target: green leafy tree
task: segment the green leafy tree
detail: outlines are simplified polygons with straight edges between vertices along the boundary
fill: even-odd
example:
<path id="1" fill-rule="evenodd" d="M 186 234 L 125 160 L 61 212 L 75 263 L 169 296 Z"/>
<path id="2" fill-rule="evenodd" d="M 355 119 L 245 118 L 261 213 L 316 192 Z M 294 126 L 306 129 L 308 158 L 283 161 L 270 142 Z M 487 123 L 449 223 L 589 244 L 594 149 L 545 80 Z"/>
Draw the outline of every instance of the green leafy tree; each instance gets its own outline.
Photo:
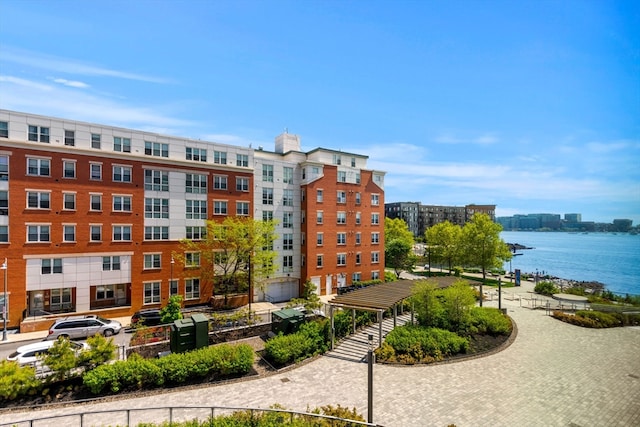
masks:
<path id="1" fill-rule="evenodd" d="M 423 326 L 428 327 L 439 327 L 443 323 L 442 318 L 444 314 L 444 309 L 439 296 L 440 292 L 439 288 L 435 282 L 431 280 L 425 281 L 417 281 L 412 290 L 412 295 L 411 299 L 418 323 Z"/>
<path id="2" fill-rule="evenodd" d="M 213 293 L 222 294 L 226 297 L 230 292 L 240 292 L 248 290 L 250 286 L 256 284 L 258 288 L 263 289 L 262 280 L 273 273 L 276 267 L 274 263 L 276 254 L 273 249 L 273 242 L 275 238 L 275 222 L 256 220 L 248 217 L 228 216 L 221 222 L 208 219 L 206 236 L 200 240 L 191 240 L 185 239 L 181 241 L 182 253 L 175 253 L 174 257 L 182 263 L 191 272 L 193 268 L 200 267 L 200 277 L 202 281 L 213 284 Z M 194 261 L 197 257 L 198 265 Z M 196 258 L 193 254 L 198 254 Z"/>
<path id="3" fill-rule="evenodd" d="M 287 304 L 287 308 L 290 308 L 302 305 L 308 310 L 315 310 L 320 308 L 322 304 L 317 292 L 317 287 L 314 283 L 309 280 L 306 280 L 303 286 L 303 291 L 299 298 L 295 298 L 290 300 Z"/>
<path id="4" fill-rule="evenodd" d="M 13 361 L 2 360 L 0 363 L 0 399 L 9 400 L 13 400 L 20 396 L 28 394 L 38 389 L 41 383 L 35 376 L 35 369 L 30 366 L 21 367 L 17 362 Z"/>
<path id="5" fill-rule="evenodd" d="M 52 370 L 54 379 L 61 380 L 69 377 L 72 371 L 77 367 L 79 362 L 75 348 L 68 339 L 60 337 L 54 342 L 52 347 L 43 355 L 39 356 L 38 359 Z"/>
<path id="6" fill-rule="evenodd" d="M 475 213 L 469 223 L 462 228 L 463 254 L 467 265 L 478 267 L 482 270 L 483 282 L 486 280 L 486 274 L 487 270 L 501 267 L 505 261 L 511 259 L 512 255 L 507 244 L 499 237 L 503 227 L 500 224 L 493 222 L 487 214 Z M 482 282 L 480 288 L 480 304 L 482 307 Z"/>
<path id="7" fill-rule="evenodd" d="M 87 341 L 89 348 L 82 351 L 78 357 L 78 364 L 90 370 L 108 362 L 116 358 L 116 353 L 117 347 L 112 337 L 107 339 L 102 334 L 97 334 L 88 338 Z"/>
<path id="8" fill-rule="evenodd" d="M 457 280 L 454 284 L 442 290 L 443 302 L 443 306 L 448 324 L 447 329 L 454 332 L 461 332 L 465 330 L 470 323 L 471 319 L 471 311 L 475 305 L 475 295 L 474 291 L 465 280 Z"/>
<path id="9" fill-rule="evenodd" d="M 385 245 L 385 262 L 386 266 L 393 269 L 398 280 L 402 271 L 412 270 L 412 269 L 416 262 L 417 257 L 412 252 L 412 244 L 404 240 L 396 239 Z"/>
<path id="10" fill-rule="evenodd" d="M 173 295 L 169 297 L 167 305 L 162 308 L 160 312 L 161 318 L 161 323 L 166 324 L 174 322 L 176 320 L 184 318 L 181 310 L 183 297 L 180 295 Z"/>
<path id="11" fill-rule="evenodd" d="M 427 242 L 430 259 L 438 262 L 447 263 L 450 275 L 454 265 L 460 261 L 462 253 L 462 228 L 448 221 L 444 221 L 433 226 L 427 229 L 425 236 Z"/>
<path id="12" fill-rule="evenodd" d="M 409 230 L 407 225 L 405 221 L 399 218 L 392 219 L 385 216 L 384 231 L 385 235 L 384 237 L 385 245 L 389 244 L 392 240 L 401 240 L 409 242 L 412 246 L 414 243 L 414 237 L 413 233 Z"/>

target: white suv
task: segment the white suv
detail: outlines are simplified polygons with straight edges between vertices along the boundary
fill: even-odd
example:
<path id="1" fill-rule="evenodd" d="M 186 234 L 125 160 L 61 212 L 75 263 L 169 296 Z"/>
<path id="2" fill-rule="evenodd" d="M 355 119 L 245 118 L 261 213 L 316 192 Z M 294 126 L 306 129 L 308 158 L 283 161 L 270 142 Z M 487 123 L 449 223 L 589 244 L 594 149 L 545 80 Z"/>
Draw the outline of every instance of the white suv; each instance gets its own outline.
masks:
<path id="1" fill-rule="evenodd" d="M 20 365 L 35 365 L 38 360 L 38 356 L 45 356 L 47 352 L 52 348 L 56 341 L 42 341 L 18 347 L 16 351 L 7 356 L 7 360 L 11 361 L 15 361 Z M 90 347 L 85 343 L 70 342 L 72 349 L 77 352 Z"/>
<path id="2" fill-rule="evenodd" d="M 93 315 L 87 315 L 89 316 L 70 317 L 63 319 L 56 320 L 53 325 L 49 328 L 49 334 L 46 339 L 51 340 L 55 339 L 61 336 L 69 339 L 86 338 L 99 333 L 107 337 L 119 333 L 122 328 L 120 322 Z"/>

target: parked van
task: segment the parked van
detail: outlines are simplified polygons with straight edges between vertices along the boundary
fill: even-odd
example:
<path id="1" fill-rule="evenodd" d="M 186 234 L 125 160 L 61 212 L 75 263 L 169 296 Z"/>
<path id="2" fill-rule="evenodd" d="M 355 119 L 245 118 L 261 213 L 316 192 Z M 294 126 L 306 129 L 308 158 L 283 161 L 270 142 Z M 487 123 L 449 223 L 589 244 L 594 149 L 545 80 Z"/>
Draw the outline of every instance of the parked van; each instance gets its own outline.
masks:
<path id="1" fill-rule="evenodd" d="M 53 325 L 49 328 L 49 334 L 46 339 L 53 340 L 61 336 L 70 339 L 75 339 L 86 338 L 99 333 L 107 337 L 119 333 L 122 328 L 120 322 L 92 315 L 86 316 L 70 317 L 56 320 Z"/>

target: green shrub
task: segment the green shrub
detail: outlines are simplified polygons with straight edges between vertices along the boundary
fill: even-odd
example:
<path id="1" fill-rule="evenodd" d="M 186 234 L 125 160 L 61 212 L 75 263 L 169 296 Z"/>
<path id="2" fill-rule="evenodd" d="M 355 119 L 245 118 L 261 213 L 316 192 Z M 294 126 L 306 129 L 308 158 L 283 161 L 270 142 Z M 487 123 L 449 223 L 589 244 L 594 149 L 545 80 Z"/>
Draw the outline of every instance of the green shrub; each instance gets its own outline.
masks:
<path id="1" fill-rule="evenodd" d="M 510 319 L 499 310 L 497 308 L 481 307 L 474 307 L 471 311 L 471 333 L 475 333 L 495 335 L 508 335 L 511 331 L 512 327 Z"/>
<path id="2" fill-rule="evenodd" d="M 443 358 L 468 351 L 469 343 L 468 339 L 461 337 L 454 333 L 446 330 L 435 328 L 427 328 L 419 326 L 406 325 L 393 329 L 387 336 L 385 342 L 376 352 L 378 359 L 382 361 L 397 361 L 405 363 L 429 362 L 433 361 L 442 360 Z"/>
<path id="3" fill-rule="evenodd" d="M 313 356 L 327 351 L 327 334 L 325 322 L 307 322 L 301 326 L 299 331 L 295 333 L 287 335 L 280 334 L 266 342 L 265 347 L 265 357 L 279 366 L 297 362 Z"/>
<path id="4" fill-rule="evenodd" d="M 82 351 L 78 357 L 78 362 L 79 366 L 83 366 L 87 369 L 93 369 L 98 366 L 108 362 L 116 358 L 116 345 L 113 338 L 106 339 L 102 334 L 97 334 L 87 339 L 87 344 L 89 345 L 89 349 Z"/>
<path id="5" fill-rule="evenodd" d="M 603 328 L 607 328 L 611 327 L 622 326 L 622 316 L 618 313 L 608 313 L 597 311 L 588 311 L 576 311 L 575 315 L 580 317 L 592 319 Z"/>
<path id="6" fill-rule="evenodd" d="M 35 368 L 28 366 L 20 367 L 17 362 L 4 360 L 0 362 L 0 400 L 12 400 L 18 397 L 35 393 L 41 387 L 41 383 L 35 376 Z"/>
<path id="7" fill-rule="evenodd" d="M 534 289 L 534 292 L 540 294 L 550 296 L 556 293 L 558 293 L 558 289 L 553 282 L 546 281 L 542 281 L 537 284 Z"/>

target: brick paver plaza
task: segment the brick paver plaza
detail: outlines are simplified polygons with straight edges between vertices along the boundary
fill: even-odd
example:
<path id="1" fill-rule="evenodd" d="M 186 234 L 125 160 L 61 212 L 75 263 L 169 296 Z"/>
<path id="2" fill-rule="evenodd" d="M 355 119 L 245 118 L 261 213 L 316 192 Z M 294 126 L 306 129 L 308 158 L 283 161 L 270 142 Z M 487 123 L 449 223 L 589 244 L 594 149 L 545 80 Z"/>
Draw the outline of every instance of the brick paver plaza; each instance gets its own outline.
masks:
<path id="1" fill-rule="evenodd" d="M 498 354 L 454 363 L 425 366 L 399 367 L 376 365 L 374 369 L 374 422 L 390 427 L 429 426 L 443 427 L 454 423 L 457 427 L 480 426 L 559 426 L 576 427 L 599 426 L 640 426 L 640 328 L 586 329 L 563 323 L 547 316 L 544 310 L 530 310 L 519 300 L 503 300 L 503 305 L 517 324 L 518 334 L 513 344 Z M 328 404 L 354 407 L 366 417 L 367 411 L 367 364 L 327 357 L 321 357 L 295 369 L 258 379 L 206 387 L 195 390 L 162 393 L 146 397 L 19 413 L 0 413 L 0 423 L 36 417 L 94 410 L 190 405 L 231 406 L 267 408 L 277 403 L 294 410 L 303 411 Z M 123 423 L 107 417 L 100 420 L 105 425 Z M 484 305 L 497 306 L 496 300 Z"/>

